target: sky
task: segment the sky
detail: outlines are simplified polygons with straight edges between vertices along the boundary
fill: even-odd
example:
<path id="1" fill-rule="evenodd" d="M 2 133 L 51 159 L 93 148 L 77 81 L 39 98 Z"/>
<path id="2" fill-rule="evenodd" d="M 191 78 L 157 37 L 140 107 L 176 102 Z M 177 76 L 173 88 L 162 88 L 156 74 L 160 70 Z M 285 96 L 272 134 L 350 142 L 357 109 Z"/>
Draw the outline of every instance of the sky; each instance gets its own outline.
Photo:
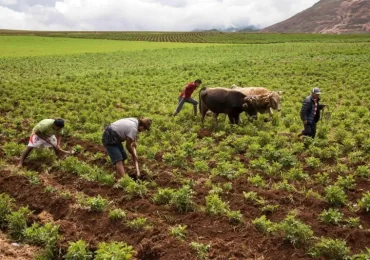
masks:
<path id="1" fill-rule="evenodd" d="M 179 31 L 190 31 L 198 29 L 206 30 L 213 29 L 242 28 L 253 25 L 262 28 L 284 20 L 310 7 L 320 0 L 0 0 L 0 29 L 71 31 Z"/>

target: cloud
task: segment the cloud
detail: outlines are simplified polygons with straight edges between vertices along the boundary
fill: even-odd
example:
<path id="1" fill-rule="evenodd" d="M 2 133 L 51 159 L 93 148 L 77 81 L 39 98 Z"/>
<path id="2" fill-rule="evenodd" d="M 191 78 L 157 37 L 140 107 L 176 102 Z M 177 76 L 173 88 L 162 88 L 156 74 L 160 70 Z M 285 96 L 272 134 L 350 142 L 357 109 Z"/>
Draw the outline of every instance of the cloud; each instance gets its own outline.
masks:
<path id="1" fill-rule="evenodd" d="M 245 27 L 251 25 L 262 27 L 268 26 L 286 19 L 318 2 L 317 0 L 236 0 L 114 0 L 0 0 L 0 28 L 7 29 L 52 30 L 100 30 L 141 31 L 190 31 L 196 29 L 222 29 L 232 27 Z"/>
<path id="2" fill-rule="evenodd" d="M 0 6 L 17 5 L 15 4 L 17 4 L 17 0 L 0 0 Z"/>

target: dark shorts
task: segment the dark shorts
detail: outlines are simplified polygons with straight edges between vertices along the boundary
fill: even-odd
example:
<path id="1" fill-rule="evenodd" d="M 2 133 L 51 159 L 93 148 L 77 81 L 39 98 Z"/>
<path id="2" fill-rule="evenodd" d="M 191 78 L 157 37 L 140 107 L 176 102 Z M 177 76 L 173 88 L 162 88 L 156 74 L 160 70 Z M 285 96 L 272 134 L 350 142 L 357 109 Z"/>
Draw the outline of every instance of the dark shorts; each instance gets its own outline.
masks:
<path id="1" fill-rule="evenodd" d="M 111 160 L 113 165 L 117 163 L 119 161 L 123 161 L 127 159 L 128 158 L 126 152 L 123 147 L 122 143 L 118 143 L 120 144 L 104 145 L 104 146 L 107 151 L 109 156 Z"/>
<path id="2" fill-rule="evenodd" d="M 102 138 L 102 142 L 108 154 L 111 159 L 113 165 L 117 163 L 119 161 L 123 161 L 127 159 L 128 158 L 121 141 L 117 133 L 114 131 L 112 129 L 109 125 L 104 131 Z"/>

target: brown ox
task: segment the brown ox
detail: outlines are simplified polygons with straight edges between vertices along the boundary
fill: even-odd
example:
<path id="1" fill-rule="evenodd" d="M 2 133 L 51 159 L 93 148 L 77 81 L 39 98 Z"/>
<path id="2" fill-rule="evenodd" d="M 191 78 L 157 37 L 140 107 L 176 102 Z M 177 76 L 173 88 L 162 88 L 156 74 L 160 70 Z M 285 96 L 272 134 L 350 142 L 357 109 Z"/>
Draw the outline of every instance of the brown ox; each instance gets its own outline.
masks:
<path id="1" fill-rule="evenodd" d="M 273 113 L 273 110 L 281 111 L 280 100 L 280 94 L 282 94 L 282 91 L 271 91 L 266 88 L 260 87 L 248 87 L 244 88 L 233 85 L 232 88 L 233 89 L 242 93 L 247 97 L 252 97 L 253 102 L 253 106 L 256 111 L 262 114 L 269 113 L 270 117 L 264 121 L 270 121 L 272 117 Z M 256 112 L 256 116 L 251 118 L 253 118 L 257 119 L 257 114 Z"/>
<path id="2" fill-rule="evenodd" d="M 226 88 L 202 88 L 199 94 L 199 109 L 201 114 L 202 124 L 203 124 L 205 116 L 208 110 L 213 111 L 214 118 L 216 125 L 218 124 L 217 119 L 218 115 L 221 113 L 227 114 L 231 124 L 239 124 L 239 116 L 241 112 L 245 112 L 252 117 L 256 115 L 256 111 L 253 107 L 251 102 L 255 99 L 246 97 L 242 92 Z"/>

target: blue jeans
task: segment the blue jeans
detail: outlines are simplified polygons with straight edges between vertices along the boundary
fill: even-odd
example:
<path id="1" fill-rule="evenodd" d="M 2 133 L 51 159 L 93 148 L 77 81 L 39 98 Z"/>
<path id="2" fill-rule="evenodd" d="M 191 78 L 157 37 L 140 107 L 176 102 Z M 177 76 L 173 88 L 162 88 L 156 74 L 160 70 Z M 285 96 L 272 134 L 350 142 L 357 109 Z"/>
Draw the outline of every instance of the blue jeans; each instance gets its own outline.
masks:
<path id="1" fill-rule="evenodd" d="M 199 105 L 197 104 L 199 103 L 195 100 L 191 98 L 184 98 L 180 96 L 178 99 L 178 105 L 175 111 L 177 113 L 179 113 L 183 107 L 183 106 L 185 102 L 188 103 L 193 104 L 195 106 Z"/>

